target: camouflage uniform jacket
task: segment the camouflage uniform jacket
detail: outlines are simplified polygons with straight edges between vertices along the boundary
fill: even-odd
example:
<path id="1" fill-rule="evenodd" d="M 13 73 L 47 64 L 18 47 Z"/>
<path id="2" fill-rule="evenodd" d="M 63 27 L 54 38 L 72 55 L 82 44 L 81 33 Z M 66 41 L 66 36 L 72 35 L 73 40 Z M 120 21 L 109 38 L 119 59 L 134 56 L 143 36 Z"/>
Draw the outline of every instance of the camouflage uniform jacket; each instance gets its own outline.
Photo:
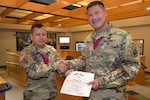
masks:
<path id="1" fill-rule="evenodd" d="M 27 47 L 22 51 L 21 52 L 20 56 L 23 56 L 21 55 L 25 54 L 25 56 L 20 64 L 21 68 L 26 72 L 27 76 L 26 82 L 27 80 L 26 88 L 24 92 L 24 99 L 27 100 L 56 100 L 54 99 L 56 96 L 57 91 L 56 84 L 54 69 L 56 68 L 53 68 L 53 63 L 59 60 L 60 60 L 60 58 L 55 49 L 51 46 L 45 45 L 45 46 L 42 53 L 44 54 L 48 54 L 48 58 L 49 60 L 48 64 L 46 64 L 44 63 L 42 58 L 39 52 L 40 52 L 33 44 Z"/>
<path id="2" fill-rule="evenodd" d="M 95 79 L 98 80 L 100 87 L 101 88 L 96 91 L 92 90 L 92 91 L 90 95 L 89 100 L 122 100 L 126 99 L 126 92 L 124 87 L 128 81 L 129 80 L 135 76 L 138 72 L 140 67 L 140 58 L 136 44 L 133 41 L 129 33 L 121 29 L 114 27 L 109 23 L 105 30 L 99 33 L 94 32 L 87 37 L 84 42 L 84 49 L 82 53 L 82 56 L 76 59 L 65 62 L 70 69 L 72 68 L 76 70 L 78 70 L 84 67 L 86 67 L 86 71 L 88 72 L 95 73 Z M 102 37 L 101 41 L 99 42 L 97 47 L 94 50 L 93 45 L 93 41 L 98 38 Z"/>

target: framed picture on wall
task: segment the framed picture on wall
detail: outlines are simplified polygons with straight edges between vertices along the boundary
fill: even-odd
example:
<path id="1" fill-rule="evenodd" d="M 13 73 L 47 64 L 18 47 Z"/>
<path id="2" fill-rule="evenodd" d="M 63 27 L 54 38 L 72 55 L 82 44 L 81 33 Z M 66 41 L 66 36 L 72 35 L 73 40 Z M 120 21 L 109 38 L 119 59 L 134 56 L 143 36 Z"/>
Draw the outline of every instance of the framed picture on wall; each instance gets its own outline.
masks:
<path id="1" fill-rule="evenodd" d="M 17 47 L 17 51 L 21 51 L 23 49 L 27 46 L 31 44 L 30 33 L 28 32 L 16 32 L 16 42 L 17 46 L 15 47 Z"/>
<path id="2" fill-rule="evenodd" d="M 56 34 L 54 33 L 47 33 L 47 40 L 46 44 L 50 45 L 54 47 L 56 50 Z"/>
<path id="3" fill-rule="evenodd" d="M 139 49 L 140 53 L 140 55 L 144 55 L 144 39 L 133 39 L 137 45 Z"/>

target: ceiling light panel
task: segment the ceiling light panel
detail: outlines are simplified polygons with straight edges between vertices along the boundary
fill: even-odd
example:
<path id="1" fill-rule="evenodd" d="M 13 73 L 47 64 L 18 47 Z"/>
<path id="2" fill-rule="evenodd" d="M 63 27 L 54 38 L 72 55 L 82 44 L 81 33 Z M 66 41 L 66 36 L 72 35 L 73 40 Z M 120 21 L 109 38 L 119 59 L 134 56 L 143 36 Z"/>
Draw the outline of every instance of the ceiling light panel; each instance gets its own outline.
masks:
<path id="1" fill-rule="evenodd" d="M 31 11 L 19 10 L 15 10 L 15 11 L 9 14 L 8 16 L 11 16 L 19 18 L 26 16 L 31 13 L 33 13 Z"/>
<path id="2" fill-rule="evenodd" d="M 72 4 L 72 5 L 80 8 L 81 6 L 82 5 L 76 4 Z"/>
<path id="3" fill-rule="evenodd" d="M 53 16 L 54 15 L 46 14 L 41 15 L 43 16 L 39 16 L 32 19 L 35 20 L 40 20 L 48 18 Z"/>

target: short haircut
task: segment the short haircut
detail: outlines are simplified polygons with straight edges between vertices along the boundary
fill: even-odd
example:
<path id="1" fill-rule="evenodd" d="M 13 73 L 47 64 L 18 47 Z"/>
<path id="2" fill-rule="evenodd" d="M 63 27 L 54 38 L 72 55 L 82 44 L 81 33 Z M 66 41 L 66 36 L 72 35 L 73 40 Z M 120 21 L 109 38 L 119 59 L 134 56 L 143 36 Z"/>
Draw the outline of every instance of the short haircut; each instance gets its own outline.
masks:
<path id="1" fill-rule="evenodd" d="M 36 23 L 32 25 L 31 30 L 31 35 L 32 33 L 34 28 L 39 28 L 44 27 L 44 25 L 40 23 Z"/>
<path id="2" fill-rule="evenodd" d="M 90 2 L 87 7 L 87 10 L 91 7 L 98 5 L 104 8 L 106 7 L 104 6 L 103 2 L 99 1 L 92 1 L 94 2 Z"/>

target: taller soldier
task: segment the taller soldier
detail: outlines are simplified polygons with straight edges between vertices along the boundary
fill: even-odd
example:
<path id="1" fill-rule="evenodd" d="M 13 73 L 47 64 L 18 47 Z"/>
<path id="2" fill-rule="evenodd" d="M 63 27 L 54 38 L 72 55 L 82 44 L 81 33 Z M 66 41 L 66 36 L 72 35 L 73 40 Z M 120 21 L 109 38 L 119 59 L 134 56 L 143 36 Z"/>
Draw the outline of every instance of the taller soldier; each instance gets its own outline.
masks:
<path id="1" fill-rule="evenodd" d="M 63 63 L 68 67 L 68 70 L 71 69 L 78 70 L 84 67 L 86 67 L 86 71 L 88 72 L 95 73 L 95 79 L 91 82 L 88 83 L 93 85 L 92 86 L 92 90 L 89 98 L 83 98 L 86 100 L 127 100 L 126 90 L 125 86 L 129 80 L 133 78 L 138 72 L 140 67 L 140 58 L 138 50 L 135 43 L 133 41 L 131 35 L 127 32 L 119 28 L 115 27 L 110 23 L 106 20 L 107 12 L 105 9 L 104 4 L 100 1 L 92 1 L 87 7 L 87 14 L 90 25 L 94 28 L 94 31 L 85 39 L 84 44 L 84 49 L 82 53 L 82 56 L 76 59 L 71 60 L 67 60 L 67 61 L 57 65 L 61 68 Z M 61 71 L 63 72 L 67 69 L 63 69 Z M 65 73 L 70 72 L 68 71 Z"/>

